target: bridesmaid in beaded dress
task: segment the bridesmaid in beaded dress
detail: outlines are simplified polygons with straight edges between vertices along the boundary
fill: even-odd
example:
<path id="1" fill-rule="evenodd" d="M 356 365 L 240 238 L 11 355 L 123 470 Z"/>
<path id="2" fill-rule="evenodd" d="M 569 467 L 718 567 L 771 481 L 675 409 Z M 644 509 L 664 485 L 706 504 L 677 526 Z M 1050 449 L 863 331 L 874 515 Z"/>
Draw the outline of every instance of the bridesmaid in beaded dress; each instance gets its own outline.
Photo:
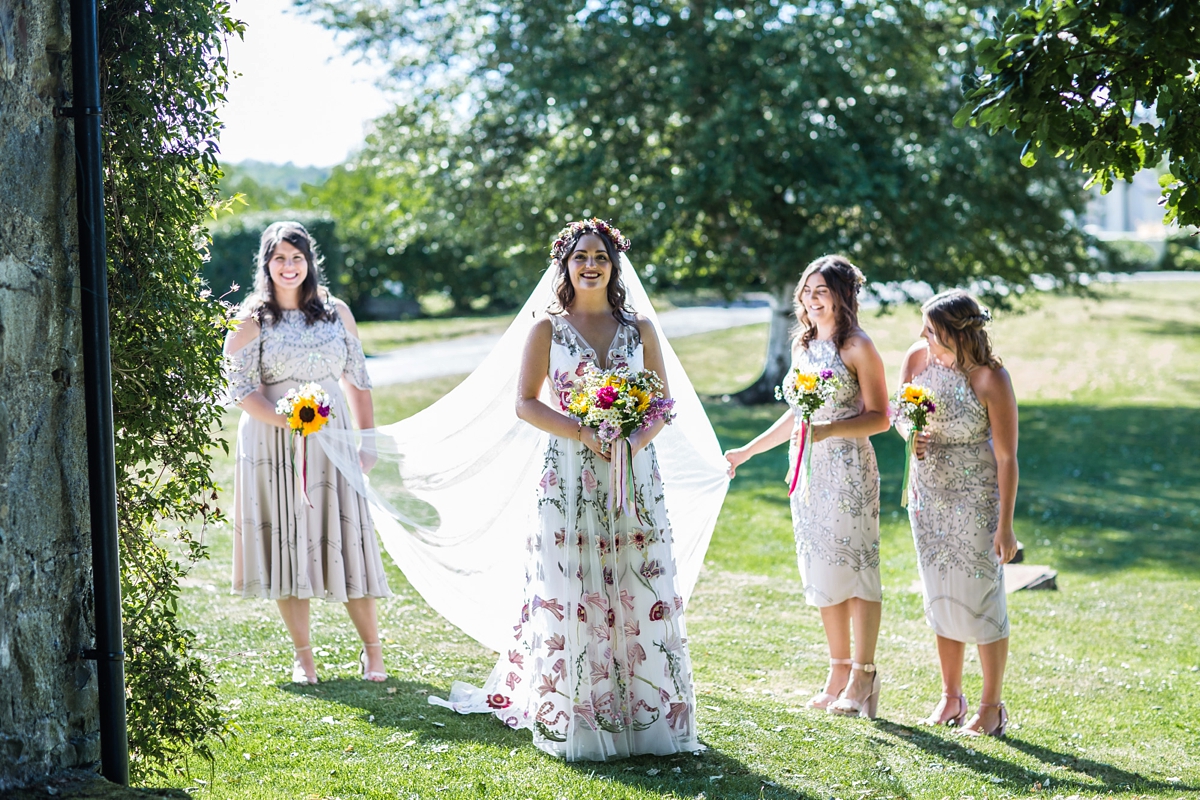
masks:
<path id="1" fill-rule="evenodd" d="M 308 382 L 319 382 L 332 400 L 331 427 L 350 428 L 351 412 L 361 428 L 373 428 L 373 407 L 363 351 L 350 309 L 321 286 L 320 261 L 312 238 L 299 222 L 276 222 L 261 237 L 254 291 L 239 309 L 238 325 L 225 340 L 225 365 L 229 401 L 243 410 L 236 443 L 233 520 L 234 534 L 233 590 L 243 596 L 275 599 L 296 650 L 292 681 L 317 683 L 309 636 L 309 599 L 315 597 L 344 603 L 364 645 L 360 658 L 364 680 L 386 681 L 374 598 L 390 596 L 368 503 L 329 461 L 320 447 L 307 447 L 307 502 L 299 484 L 301 450 L 274 405 L 288 390 Z M 375 457 L 365 450 L 358 455 L 362 469 L 369 469 Z"/>
<path id="2" fill-rule="evenodd" d="M 813 415 L 812 483 L 807 492 L 796 489 L 791 498 L 793 525 L 806 602 L 819 607 L 830 652 L 830 669 L 824 689 L 808 701 L 811 708 L 874 717 L 881 683 L 873 663 L 881 616 L 882 591 L 879 570 L 879 471 L 869 436 L 888 430 L 887 391 L 882 359 L 868 335 L 858 326 L 858 291 L 864 281 L 861 271 L 844 257 L 833 255 L 818 259 L 807 266 L 794 293 L 799 332 L 793 344 L 793 366 L 808 371 L 832 370 L 842 385 L 833 399 Z M 726 452 L 731 477 L 741 463 L 784 442 L 791 441 L 794 460 L 800 419 L 797 410 L 789 408 L 773 426 L 745 446 Z"/>
<path id="3" fill-rule="evenodd" d="M 909 506 L 910 521 L 918 554 L 927 622 L 935 630 L 943 685 L 942 696 L 927 724 L 957 724 L 963 733 L 1003 735 L 1008 719 L 1002 700 L 1002 686 L 1008 651 L 1009 624 L 1002 567 L 1017 552 L 1012 520 L 1018 481 L 1017 451 L 1017 407 L 1009 376 L 992 350 L 985 326 L 991 316 L 966 292 L 955 290 L 936 295 L 923 305 L 923 339 L 909 350 L 902 368 L 901 382 L 923 385 L 933 391 L 937 407 L 926 428 L 915 440 Z M 977 643 L 983 677 L 982 701 L 976 714 L 964 724 L 968 707 L 961 685 L 965 643 Z M 911 433 L 905 422 L 897 420 L 897 430 L 906 437 Z"/>

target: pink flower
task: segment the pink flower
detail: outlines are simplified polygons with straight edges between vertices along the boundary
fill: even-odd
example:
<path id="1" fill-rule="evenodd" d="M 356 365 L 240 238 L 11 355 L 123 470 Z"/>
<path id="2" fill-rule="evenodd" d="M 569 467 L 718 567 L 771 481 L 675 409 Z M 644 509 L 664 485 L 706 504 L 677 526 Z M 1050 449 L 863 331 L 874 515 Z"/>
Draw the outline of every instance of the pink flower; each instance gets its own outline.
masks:
<path id="1" fill-rule="evenodd" d="M 615 626 L 615 614 L 614 610 L 610 608 L 606 613 L 606 622 L 609 627 Z"/>
<path id="2" fill-rule="evenodd" d="M 634 619 L 632 620 L 627 620 L 623 625 L 625 636 L 634 637 L 640 636 L 640 624 L 638 620 Z"/>
<path id="3" fill-rule="evenodd" d="M 495 693 L 487 697 L 487 703 L 490 708 L 495 709 L 503 709 L 511 705 L 511 699 L 499 693 Z"/>
<path id="4" fill-rule="evenodd" d="M 561 651 L 565 651 L 565 637 L 561 634 L 555 634 L 547 640 L 547 652 Z"/>
<path id="5" fill-rule="evenodd" d="M 599 409 L 609 409 L 618 398 L 617 390 L 612 387 L 606 386 L 599 389 L 596 396 L 596 404 Z"/>
<path id="6" fill-rule="evenodd" d="M 683 598 L 677 595 L 674 598 L 674 605 L 676 610 L 682 610 L 683 606 Z"/>
<path id="7" fill-rule="evenodd" d="M 614 584 L 614 576 L 612 568 L 608 566 L 604 567 L 602 572 L 603 578 L 605 584 L 610 586 Z"/>
<path id="8" fill-rule="evenodd" d="M 609 628 L 605 625 L 597 625 L 590 628 L 591 635 L 598 640 L 610 641 L 610 633 Z"/>
<path id="9" fill-rule="evenodd" d="M 575 375 L 582 377 L 586 371 L 587 365 L 587 361 L 585 360 L 578 363 Z"/>
<path id="10" fill-rule="evenodd" d="M 631 668 L 633 668 L 645 662 L 647 657 L 646 653 L 642 645 L 636 641 L 629 644 L 627 648 L 627 658 Z"/>
<path id="11" fill-rule="evenodd" d="M 510 650 L 508 654 L 509 661 L 519 668 L 523 668 L 523 655 L 519 652 L 515 650 Z"/>
<path id="12" fill-rule="evenodd" d="M 670 727 L 677 730 L 682 727 L 686 726 L 689 718 L 689 709 L 687 703 L 673 703 L 670 703 L 670 709 L 666 718 Z"/>
<path id="13" fill-rule="evenodd" d="M 551 674 L 543 674 L 541 677 L 541 683 L 537 688 L 539 696 L 543 697 L 547 694 L 559 691 L 557 685 L 559 677 Z"/>
<path id="14" fill-rule="evenodd" d="M 561 547 L 565 545 L 566 532 L 564 528 L 559 530 L 554 533 L 555 541 L 555 546 Z"/>
<path id="15" fill-rule="evenodd" d="M 608 663 L 602 663 L 594 661 L 590 661 L 590 677 L 592 681 L 606 680 L 610 678 L 610 667 Z"/>
<path id="16" fill-rule="evenodd" d="M 580 622 L 587 623 L 587 613 L 584 605 L 580 604 L 576 606 L 577 610 L 577 618 Z"/>
<path id="17" fill-rule="evenodd" d="M 660 621 L 671 616 L 671 610 L 669 606 L 662 601 L 656 601 L 650 610 L 649 615 L 650 621 Z"/>

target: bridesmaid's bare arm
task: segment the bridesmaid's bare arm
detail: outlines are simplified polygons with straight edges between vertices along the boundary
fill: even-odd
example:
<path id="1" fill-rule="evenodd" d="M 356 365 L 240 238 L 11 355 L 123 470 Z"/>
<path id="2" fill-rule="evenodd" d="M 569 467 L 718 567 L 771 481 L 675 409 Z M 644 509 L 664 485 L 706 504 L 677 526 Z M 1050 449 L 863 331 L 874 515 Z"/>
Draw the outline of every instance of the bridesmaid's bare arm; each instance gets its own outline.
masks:
<path id="1" fill-rule="evenodd" d="M 831 437 L 861 438 L 885 431 L 891 426 L 887 413 L 888 397 L 885 374 L 882 359 L 870 338 L 860 331 L 851 335 L 847 341 L 842 357 L 848 368 L 854 372 L 858 381 L 863 404 L 863 411 L 855 417 L 815 424 L 813 428 L 813 441 L 818 442 Z"/>
<path id="2" fill-rule="evenodd" d="M 1017 543 L 1013 527 L 1013 521 L 1019 474 L 1017 458 L 1018 436 L 1018 420 L 1017 405 L 1009 374 L 1004 368 L 980 367 L 976 378 L 972 383 L 980 400 L 986 407 L 991 428 L 994 450 L 997 462 L 1000 502 L 1000 519 L 994 542 L 994 549 L 1001 563 L 1008 563 L 1016 553 Z"/>
<path id="3" fill-rule="evenodd" d="M 259 388 L 240 401 L 236 406 L 253 418 L 266 424 L 282 428 L 288 428 L 286 419 L 275 412 L 275 406 L 265 396 Z M 228 356 L 238 352 L 255 341 L 262 332 L 259 323 L 251 318 L 243 318 L 236 327 L 227 334 L 224 346 L 224 354 Z"/>

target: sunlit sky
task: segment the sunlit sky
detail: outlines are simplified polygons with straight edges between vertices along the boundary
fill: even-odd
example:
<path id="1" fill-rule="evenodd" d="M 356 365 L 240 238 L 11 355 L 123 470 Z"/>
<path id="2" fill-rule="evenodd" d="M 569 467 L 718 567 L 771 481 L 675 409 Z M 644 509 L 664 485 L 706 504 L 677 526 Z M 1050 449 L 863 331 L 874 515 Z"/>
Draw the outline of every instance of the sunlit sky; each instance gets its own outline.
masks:
<path id="1" fill-rule="evenodd" d="M 219 116 L 225 124 L 220 143 L 223 161 L 233 163 L 249 159 L 278 163 L 291 162 L 303 166 L 329 166 L 339 163 L 363 142 L 364 125 L 390 108 L 387 96 L 372 83 L 382 70 L 378 65 L 355 63 L 355 57 L 345 55 L 332 33 L 292 9 L 290 0 L 235 0 L 232 15 L 248 23 L 244 40 L 231 40 L 229 50 L 230 67 L 242 75 L 234 79 L 228 93 L 229 101 Z"/>

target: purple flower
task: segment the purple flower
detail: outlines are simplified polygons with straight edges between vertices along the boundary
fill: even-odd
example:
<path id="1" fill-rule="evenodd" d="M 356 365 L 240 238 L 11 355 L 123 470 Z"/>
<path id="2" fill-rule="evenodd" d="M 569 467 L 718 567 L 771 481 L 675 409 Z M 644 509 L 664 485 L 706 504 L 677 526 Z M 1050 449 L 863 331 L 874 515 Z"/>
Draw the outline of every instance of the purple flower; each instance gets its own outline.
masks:
<path id="1" fill-rule="evenodd" d="M 828 369 L 822 369 L 819 374 L 820 378 L 824 380 L 828 380 L 832 378 L 834 374 L 832 370 Z"/>
<path id="2" fill-rule="evenodd" d="M 318 406 L 318 413 L 323 417 L 329 417 L 331 411 L 330 407 L 326 405 Z"/>

